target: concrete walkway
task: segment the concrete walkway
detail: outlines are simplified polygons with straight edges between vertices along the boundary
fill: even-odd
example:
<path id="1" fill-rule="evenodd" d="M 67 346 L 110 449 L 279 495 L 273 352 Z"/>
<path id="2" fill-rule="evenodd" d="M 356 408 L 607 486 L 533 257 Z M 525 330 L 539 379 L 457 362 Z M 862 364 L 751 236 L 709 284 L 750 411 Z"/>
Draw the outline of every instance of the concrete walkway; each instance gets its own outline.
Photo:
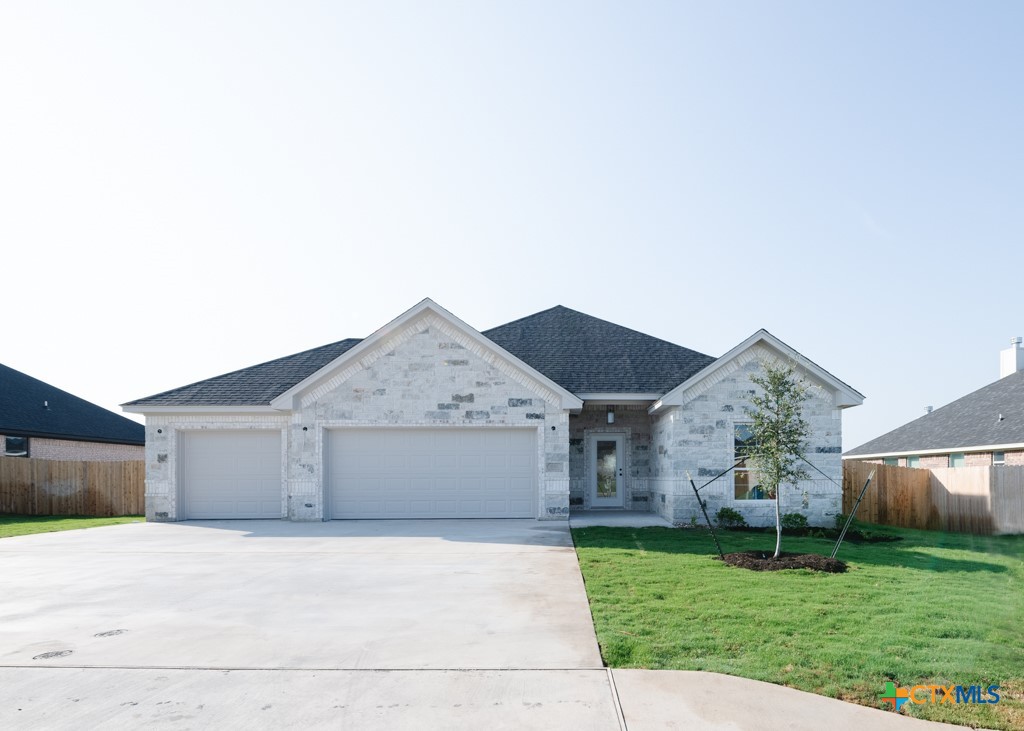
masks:
<path id="1" fill-rule="evenodd" d="M 764 683 L 705 673 L 603 669 L 567 525 L 526 521 L 359 521 L 299 525 L 274 521 L 137 524 L 0 539 L 0 729 L 53 729 L 166 727 L 176 729 L 328 728 L 383 729 L 803 729 L 924 729 L 924 722 Z"/>
<path id="2" fill-rule="evenodd" d="M 572 528 L 579 528 L 595 526 L 624 527 L 674 527 L 671 522 L 654 513 L 649 513 L 621 510 L 593 509 L 595 510 L 574 511 L 570 513 L 569 523 Z"/>

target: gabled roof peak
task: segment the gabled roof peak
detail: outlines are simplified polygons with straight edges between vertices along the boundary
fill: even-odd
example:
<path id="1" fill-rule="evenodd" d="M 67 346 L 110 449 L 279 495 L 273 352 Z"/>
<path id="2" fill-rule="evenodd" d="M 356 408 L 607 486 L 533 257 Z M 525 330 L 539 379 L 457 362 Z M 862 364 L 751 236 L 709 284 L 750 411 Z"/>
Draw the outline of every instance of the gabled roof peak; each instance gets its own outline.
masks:
<path id="1" fill-rule="evenodd" d="M 841 408 L 859 405 L 865 400 L 863 395 L 770 333 L 766 329 L 762 328 L 698 372 L 672 389 L 652 405 L 650 410 L 652 414 L 664 407 L 681 405 L 691 398 L 722 378 L 744 358 L 749 358 L 748 354 L 755 346 L 764 347 L 794 362 L 796 366 L 833 390 L 836 395 L 836 405 Z"/>
<path id="2" fill-rule="evenodd" d="M 337 383 L 346 365 L 376 351 L 390 343 L 413 323 L 419 322 L 424 313 L 431 312 L 441 326 L 466 338 L 468 343 L 476 347 L 481 357 L 496 357 L 498 365 L 505 372 L 531 381 L 550 395 L 550 400 L 559 403 L 562 408 L 577 409 L 582 407 L 582 401 L 558 383 L 483 335 L 428 297 L 389 322 L 346 352 L 275 397 L 270 403 L 273 408 L 284 410 L 294 408 L 302 394 L 324 388 L 324 384 Z"/>
<path id="3" fill-rule="evenodd" d="M 556 306 L 483 332 L 486 336 L 574 393 L 662 394 L 714 360 L 713 357 L 561 305 Z"/>

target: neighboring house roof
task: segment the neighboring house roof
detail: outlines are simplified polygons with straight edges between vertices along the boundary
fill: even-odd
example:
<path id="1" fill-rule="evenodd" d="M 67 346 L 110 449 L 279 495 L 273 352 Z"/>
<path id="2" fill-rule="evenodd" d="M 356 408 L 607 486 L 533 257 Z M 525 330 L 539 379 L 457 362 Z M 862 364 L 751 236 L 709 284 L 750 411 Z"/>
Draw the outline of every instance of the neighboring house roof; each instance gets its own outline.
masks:
<path id="1" fill-rule="evenodd" d="M 486 331 L 482 334 L 570 391 L 577 394 L 611 394 L 644 393 L 659 395 L 673 388 L 715 360 L 713 357 L 562 306 L 552 308 Z"/>
<path id="2" fill-rule="evenodd" d="M 266 406 L 276 397 L 319 370 L 359 343 L 362 339 L 346 339 L 337 342 L 252 366 L 123 404 L 123 406 Z"/>
<path id="3" fill-rule="evenodd" d="M 859 457 L 922 453 L 963 451 L 973 448 L 1024 444 L 1024 370 L 1005 377 L 890 432 L 845 453 L 844 457 Z"/>
<path id="4" fill-rule="evenodd" d="M 144 426 L 14 369 L 0 363 L 0 434 L 7 436 L 21 436 L 122 444 L 143 445 L 145 440 Z"/>

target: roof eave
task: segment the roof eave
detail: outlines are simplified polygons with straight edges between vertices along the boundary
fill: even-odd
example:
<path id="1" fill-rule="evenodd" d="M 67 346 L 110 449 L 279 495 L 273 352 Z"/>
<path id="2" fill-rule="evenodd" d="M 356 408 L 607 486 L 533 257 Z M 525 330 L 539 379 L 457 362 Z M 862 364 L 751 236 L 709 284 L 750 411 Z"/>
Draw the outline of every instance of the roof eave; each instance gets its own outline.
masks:
<path id="1" fill-rule="evenodd" d="M 577 397 L 585 402 L 597 401 L 618 403 L 616 402 L 637 402 L 642 401 L 646 402 L 656 400 L 661 396 L 663 392 L 580 392 L 575 394 Z"/>
<path id="2" fill-rule="evenodd" d="M 841 459 L 848 460 L 878 459 L 890 457 L 923 456 L 964 452 L 964 453 L 998 451 L 1024 450 L 1024 442 L 1016 443 L 994 444 L 985 445 L 965 446 L 882 452 L 864 454 L 845 453 Z"/>
<path id="3" fill-rule="evenodd" d="M 124 412 L 144 415 L 153 414 L 193 414 L 197 413 L 208 414 L 214 413 L 221 414 L 249 414 L 258 413 L 279 415 L 283 413 L 281 409 L 276 409 L 268 405 L 145 405 L 126 404 L 121 407 Z"/>
<path id="4" fill-rule="evenodd" d="M 20 429 L 12 427 L 0 427 L 0 432 L 6 436 L 57 440 L 109 444 L 121 444 L 135 446 L 144 446 L 144 438 L 140 440 L 105 437 L 100 437 L 89 435 Z"/>

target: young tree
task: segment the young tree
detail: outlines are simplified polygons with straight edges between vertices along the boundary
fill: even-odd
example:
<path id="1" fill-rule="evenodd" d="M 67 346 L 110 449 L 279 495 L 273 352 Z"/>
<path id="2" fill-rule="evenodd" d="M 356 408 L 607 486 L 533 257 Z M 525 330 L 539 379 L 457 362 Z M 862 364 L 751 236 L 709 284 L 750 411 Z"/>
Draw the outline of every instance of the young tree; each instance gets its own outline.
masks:
<path id="1" fill-rule="evenodd" d="M 797 377 L 792 367 L 763 361 L 761 373 L 751 375 L 750 380 L 763 391 L 750 397 L 753 408 L 746 411 L 752 420 L 752 435 L 749 459 L 766 494 L 776 500 L 776 546 L 773 558 L 778 558 L 781 550 L 781 534 L 782 530 L 780 489 L 783 484 L 790 483 L 794 485 L 809 476 L 802 465 L 805 455 L 810 427 L 802 415 L 803 404 L 808 398 L 807 385 Z"/>

